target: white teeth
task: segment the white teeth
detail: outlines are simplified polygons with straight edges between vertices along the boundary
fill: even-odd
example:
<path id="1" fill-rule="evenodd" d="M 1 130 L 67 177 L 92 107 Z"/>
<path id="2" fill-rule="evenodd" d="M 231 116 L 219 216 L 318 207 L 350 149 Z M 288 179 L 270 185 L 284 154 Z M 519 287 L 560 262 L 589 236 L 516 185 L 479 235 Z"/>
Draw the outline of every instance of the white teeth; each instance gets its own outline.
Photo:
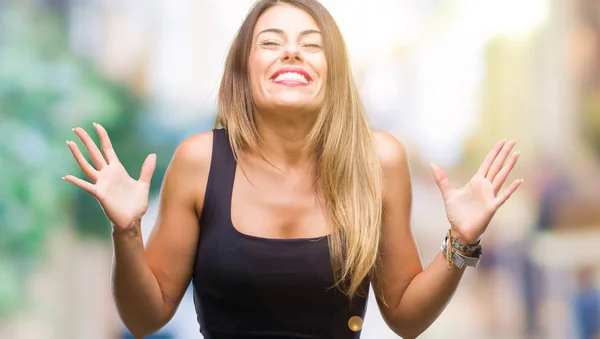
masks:
<path id="1" fill-rule="evenodd" d="M 308 80 L 302 74 L 291 72 L 287 72 L 279 75 L 274 79 L 274 81 L 278 81 L 291 80 L 300 81 L 304 83 L 308 83 Z"/>

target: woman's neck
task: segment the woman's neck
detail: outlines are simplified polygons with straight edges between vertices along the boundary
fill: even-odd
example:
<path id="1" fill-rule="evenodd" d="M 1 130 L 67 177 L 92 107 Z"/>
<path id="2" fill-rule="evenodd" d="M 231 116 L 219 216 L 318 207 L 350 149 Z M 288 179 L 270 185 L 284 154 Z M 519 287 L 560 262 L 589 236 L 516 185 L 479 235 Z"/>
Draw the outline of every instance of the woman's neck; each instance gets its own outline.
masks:
<path id="1" fill-rule="evenodd" d="M 304 115 L 297 116 L 293 118 L 281 118 L 270 116 L 260 116 L 256 118 L 257 130 L 264 146 L 263 153 L 270 163 L 281 169 L 303 167 L 310 163 L 314 163 L 314 150 L 306 148 L 307 137 L 314 123 L 314 117 L 308 117 Z"/>

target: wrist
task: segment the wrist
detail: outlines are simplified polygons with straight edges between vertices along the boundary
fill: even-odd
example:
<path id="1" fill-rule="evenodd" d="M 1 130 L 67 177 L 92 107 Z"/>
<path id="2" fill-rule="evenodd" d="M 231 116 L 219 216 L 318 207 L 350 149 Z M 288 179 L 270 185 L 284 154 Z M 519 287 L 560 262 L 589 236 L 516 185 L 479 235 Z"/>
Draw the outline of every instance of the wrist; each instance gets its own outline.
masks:
<path id="1" fill-rule="evenodd" d="M 451 229 L 450 229 L 446 237 L 445 242 L 447 242 L 448 247 L 451 248 L 461 255 L 472 256 L 477 255 L 475 254 L 481 250 L 481 241 L 480 237 L 466 237 L 459 233 Z"/>
<path id="2" fill-rule="evenodd" d="M 466 235 L 462 233 L 455 230 L 452 230 L 452 238 L 460 244 L 464 246 L 474 246 L 478 245 L 481 241 L 481 236 L 479 235 Z"/>
<path id="3" fill-rule="evenodd" d="M 113 225 L 112 230 L 112 239 L 113 247 L 115 255 L 119 256 L 123 253 L 127 253 L 136 252 L 144 248 L 143 240 L 141 232 L 141 228 L 138 224 L 126 229 L 121 229 Z"/>
<path id="4" fill-rule="evenodd" d="M 111 223 L 112 230 L 112 234 L 113 238 L 117 237 L 118 238 L 137 238 L 141 236 L 141 220 L 139 219 L 126 226 L 121 226 Z"/>
<path id="5" fill-rule="evenodd" d="M 450 228 L 446 237 L 442 243 L 441 250 L 448 261 L 448 270 L 453 266 L 461 269 L 467 266 L 477 267 L 482 255 L 482 248 L 480 242 L 473 246 L 461 246 L 454 238 L 454 234 Z"/>

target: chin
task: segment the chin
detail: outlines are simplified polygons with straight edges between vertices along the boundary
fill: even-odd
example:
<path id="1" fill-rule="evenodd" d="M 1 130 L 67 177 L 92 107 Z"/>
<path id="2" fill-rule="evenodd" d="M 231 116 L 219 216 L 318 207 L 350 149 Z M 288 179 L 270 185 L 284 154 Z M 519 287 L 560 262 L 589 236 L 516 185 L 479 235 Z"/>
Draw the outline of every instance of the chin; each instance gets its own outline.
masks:
<path id="1" fill-rule="evenodd" d="M 272 105 L 273 108 L 278 111 L 286 112 L 290 112 L 309 113 L 316 112 L 317 108 L 317 106 L 311 104 L 303 103 L 292 103 L 286 102 L 288 103 L 279 103 Z"/>
<path id="2" fill-rule="evenodd" d="M 277 98 L 271 101 L 269 106 L 271 106 L 279 110 L 285 110 L 312 111 L 316 111 L 320 105 L 313 99 L 308 100 L 305 98 L 292 98 L 288 97 L 286 98 Z"/>

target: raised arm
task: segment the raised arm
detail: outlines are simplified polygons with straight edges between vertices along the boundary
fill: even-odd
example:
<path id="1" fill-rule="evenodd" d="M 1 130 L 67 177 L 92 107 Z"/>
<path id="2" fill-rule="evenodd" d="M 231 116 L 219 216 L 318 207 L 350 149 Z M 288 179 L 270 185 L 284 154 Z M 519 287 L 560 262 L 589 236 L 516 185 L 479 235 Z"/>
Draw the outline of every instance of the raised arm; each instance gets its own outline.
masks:
<path id="1" fill-rule="evenodd" d="M 404 148 L 395 138 L 388 134 L 377 132 L 375 136 L 385 179 L 383 239 L 381 253 L 381 263 L 378 280 L 374 282 L 374 288 L 384 299 L 378 298 L 378 303 L 384 320 L 394 332 L 406 339 L 415 338 L 430 326 L 445 308 L 454 293 L 463 274 L 464 270 L 448 264 L 446 257 L 440 252 L 429 266 L 423 270 L 411 230 L 410 221 L 412 198 L 409 169 Z M 498 192 L 517 160 L 518 153 L 508 156 L 515 142 L 500 142 L 494 147 L 477 173 L 465 187 L 455 190 L 448 183 L 444 173 L 437 167 L 433 166 L 435 179 L 441 189 L 450 225 L 457 240 L 469 244 L 475 243 L 483 232 L 495 212 L 519 186 L 522 181 L 516 180 L 501 196 Z M 444 240 L 440 234 L 440 243 Z"/>
<path id="2" fill-rule="evenodd" d="M 147 209 L 149 184 L 156 160 L 150 155 L 142 167 L 142 173 L 139 180 L 131 179 L 119 162 L 103 127 L 96 125 L 102 146 L 102 153 L 83 129 L 78 128 L 74 131 L 83 141 L 94 163 L 94 168 L 87 163 L 74 143 L 67 143 L 77 161 L 92 182 L 85 182 L 72 176 L 66 176 L 66 180 L 84 189 L 97 198 L 112 224 L 112 235 L 114 250 L 112 277 L 113 298 L 122 321 L 135 338 L 143 338 L 159 330 L 172 318 L 190 282 L 200 228 L 198 216 L 202 206 L 209 168 L 212 145 L 212 133 L 203 133 L 187 139 L 178 147 L 166 173 L 161 191 L 158 219 L 146 247 L 142 242 L 140 221 Z"/>

